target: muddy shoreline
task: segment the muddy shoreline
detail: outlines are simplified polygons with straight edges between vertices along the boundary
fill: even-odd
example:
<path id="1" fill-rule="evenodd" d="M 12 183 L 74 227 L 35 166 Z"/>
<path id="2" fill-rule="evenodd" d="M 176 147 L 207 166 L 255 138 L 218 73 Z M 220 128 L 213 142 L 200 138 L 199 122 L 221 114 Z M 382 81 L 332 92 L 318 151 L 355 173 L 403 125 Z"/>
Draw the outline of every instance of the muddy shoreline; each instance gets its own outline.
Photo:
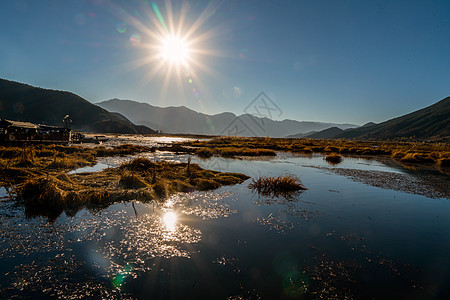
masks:
<path id="1" fill-rule="evenodd" d="M 344 176 L 356 182 L 360 182 L 368 185 L 385 189 L 401 191 L 406 193 L 420 195 L 431 198 L 441 198 L 450 199 L 450 192 L 449 188 L 450 176 L 446 175 L 435 176 L 438 174 L 430 174 L 430 171 L 416 171 L 412 174 L 396 173 L 384 171 L 366 170 L 351 169 L 345 168 L 314 167 L 322 170 Z"/>

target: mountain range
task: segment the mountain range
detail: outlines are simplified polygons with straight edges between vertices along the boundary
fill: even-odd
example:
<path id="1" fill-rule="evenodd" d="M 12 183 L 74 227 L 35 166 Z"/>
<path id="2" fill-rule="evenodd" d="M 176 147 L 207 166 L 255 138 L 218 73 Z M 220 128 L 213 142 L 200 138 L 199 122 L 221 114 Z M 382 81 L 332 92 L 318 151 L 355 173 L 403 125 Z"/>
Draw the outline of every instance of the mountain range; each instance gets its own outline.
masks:
<path id="1" fill-rule="evenodd" d="M 321 130 L 332 127 L 337 127 L 341 129 L 347 129 L 357 127 L 357 125 L 349 124 L 341 124 L 287 120 L 278 121 L 265 117 L 260 117 L 250 114 L 244 114 L 237 116 L 233 113 L 227 112 L 219 114 L 211 115 L 200 113 L 183 106 L 177 107 L 161 107 L 153 106 L 147 103 L 142 103 L 130 100 L 112 99 L 95 104 L 111 112 L 117 112 L 124 116 L 136 124 L 141 124 L 166 133 L 184 133 L 214 135 L 264 136 L 277 137 L 283 137 L 287 135 Z"/>
<path id="2" fill-rule="evenodd" d="M 306 136 L 313 138 L 327 138 L 336 139 L 340 138 L 351 139 L 384 139 L 413 138 L 423 140 L 428 139 L 433 140 L 448 139 L 450 136 L 450 97 L 447 97 L 430 106 L 396 118 L 391 119 L 381 123 L 377 124 L 371 122 L 357 128 L 342 130 L 338 128 L 331 128 Z"/>
<path id="3" fill-rule="evenodd" d="M 155 131 L 145 126 L 137 126 L 124 117 L 109 112 L 74 94 L 69 92 L 45 89 L 31 86 L 26 84 L 0 79 L 0 117 L 6 119 L 21 121 L 25 121 L 50 125 L 62 126 L 64 117 L 68 114 L 72 121 L 70 127 L 76 130 L 81 131 L 104 133 L 139 133 L 148 134 L 155 133 Z"/>
<path id="4" fill-rule="evenodd" d="M 26 84 L 0 79 L 0 118 L 52 125 L 62 126 L 64 116 L 69 115 L 72 121 L 71 128 L 78 131 L 86 131 L 102 133 L 117 133 L 150 134 L 160 131 L 167 133 L 178 133 L 216 135 L 228 135 L 251 136 L 329 138 L 362 139 L 389 139 L 408 138 L 440 140 L 450 140 L 450 97 L 445 98 L 432 105 L 414 112 L 376 124 L 371 122 L 359 127 L 351 124 L 341 124 L 287 120 L 278 121 L 265 117 L 260 117 L 250 114 L 236 115 L 229 112 L 213 115 L 209 115 L 197 112 L 183 106 L 179 107 L 159 107 L 144 103 L 128 100 L 113 99 L 94 104 L 71 92 L 46 89 L 31 86 Z"/>

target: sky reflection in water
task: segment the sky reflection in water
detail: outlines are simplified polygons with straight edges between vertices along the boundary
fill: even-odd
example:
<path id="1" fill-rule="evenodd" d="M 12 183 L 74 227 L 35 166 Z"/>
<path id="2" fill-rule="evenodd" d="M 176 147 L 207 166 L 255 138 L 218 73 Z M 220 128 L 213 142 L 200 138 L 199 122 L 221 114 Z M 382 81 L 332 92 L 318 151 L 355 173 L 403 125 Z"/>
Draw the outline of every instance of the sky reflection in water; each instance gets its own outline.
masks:
<path id="1" fill-rule="evenodd" d="M 247 183 L 210 192 L 198 192 L 174 195 L 164 205 L 136 203 L 117 204 L 98 212 L 81 211 L 72 219 L 63 214 L 52 224 L 44 218 L 25 219 L 24 208 L 8 198 L 5 190 L 0 205 L 0 289 L 5 298 L 17 295 L 38 298 L 53 295 L 69 298 L 86 296 L 111 298 L 144 297 L 178 298 L 183 297 L 206 298 L 212 295 L 218 298 L 237 296 L 247 298 L 263 295 L 268 298 L 287 298 L 300 296 L 307 291 L 314 296 L 330 297 L 333 291 L 342 296 L 384 295 L 393 289 L 398 297 L 413 293 L 421 297 L 441 297 L 449 293 L 444 283 L 450 279 L 447 255 L 450 250 L 450 241 L 447 221 L 450 217 L 448 199 L 434 199 L 366 185 L 320 169 L 322 159 L 281 155 L 272 160 L 262 161 L 217 159 L 216 161 L 194 159 L 203 166 L 222 171 L 241 172 L 254 176 L 261 174 L 273 176 L 287 173 L 299 176 L 308 189 L 293 199 L 276 199 L 258 196 L 247 189 Z M 341 167 L 392 172 L 403 172 L 376 162 L 345 158 Z M 175 160 L 184 160 L 188 157 L 164 153 L 148 155 L 170 157 Z"/>

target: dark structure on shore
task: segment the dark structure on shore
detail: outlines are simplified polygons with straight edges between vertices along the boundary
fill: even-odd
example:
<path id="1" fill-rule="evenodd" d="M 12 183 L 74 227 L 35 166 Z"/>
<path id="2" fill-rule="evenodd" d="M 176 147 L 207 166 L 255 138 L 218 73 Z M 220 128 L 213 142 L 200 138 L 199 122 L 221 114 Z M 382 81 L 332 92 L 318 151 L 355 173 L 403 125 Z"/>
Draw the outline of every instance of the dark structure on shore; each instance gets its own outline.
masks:
<path id="1" fill-rule="evenodd" d="M 35 124 L 27 122 L 23 122 L 0 119 L 0 143 L 30 142 L 45 143 L 67 143 L 72 141 L 72 130 L 68 128 L 63 127 Z"/>

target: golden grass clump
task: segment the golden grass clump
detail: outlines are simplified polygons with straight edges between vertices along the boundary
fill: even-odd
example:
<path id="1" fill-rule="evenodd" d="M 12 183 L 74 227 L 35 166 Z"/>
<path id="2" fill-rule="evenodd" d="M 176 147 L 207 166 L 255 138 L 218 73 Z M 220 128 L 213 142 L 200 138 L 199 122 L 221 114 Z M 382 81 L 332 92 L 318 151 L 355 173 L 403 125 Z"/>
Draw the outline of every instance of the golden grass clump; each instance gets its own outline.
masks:
<path id="1" fill-rule="evenodd" d="M 401 150 L 394 150 L 391 155 L 392 157 L 396 159 L 400 159 L 404 157 L 407 153 L 405 151 Z"/>
<path id="2" fill-rule="evenodd" d="M 332 146 L 326 146 L 324 150 L 324 152 L 339 152 L 340 149 L 338 147 Z"/>
<path id="3" fill-rule="evenodd" d="M 151 170 L 156 167 L 156 163 L 153 162 L 146 158 L 141 157 L 133 159 L 131 162 L 122 165 L 121 167 L 124 169 L 138 171 L 146 171 Z"/>
<path id="4" fill-rule="evenodd" d="M 93 149 L 94 154 L 99 157 L 112 156 L 118 156 L 129 155 L 137 153 L 147 152 L 154 151 L 154 149 L 149 147 L 142 146 L 130 144 L 123 144 L 125 145 L 121 145 L 111 148 L 106 148 L 102 146 L 97 147 Z"/>
<path id="5" fill-rule="evenodd" d="M 440 158 L 438 161 L 438 166 L 445 168 L 450 168 L 450 157 L 443 157 L 445 158 Z"/>
<path id="6" fill-rule="evenodd" d="M 23 148 L 21 152 L 18 156 L 14 161 L 14 165 L 17 167 L 29 167 L 33 166 L 38 165 L 38 161 L 36 157 L 34 149 L 30 148 Z"/>
<path id="7" fill-rule="evenodd" d="M 202 158 L 209 158 L 213 156 L 214 155 L 214 151 L 211 148 L 203 147 L 196 151 L 196 155 Z"/>
<path id="8" fill-rule="evenodd" d="M 332 164 L 337 164 L 341 162 L 342 161 L 342 157 L 338 154 L 336 153 L 332 153 L 328 155 L 325 158 L 326 161 Z"/>
<path id="9" fill-rule="evenodd" d="M 220 187 L 221 185 L 218 181 L 210 179 L 198 178 L 196 178 L 191 181 L 191 182 L 197 189 L 202 191 L 207 190 L 216 189 Z"/>
<path id="10" fill-rule="evenodd" d="M 220 148 L 215 148 L 215 149 L 220 156 L 225 157 L 246 156 L 276 156 L 276 152 L 272 150 L 268 149 L 259 149 L 261 148 L 252 149 L 245 147 L 246 148 L 232 147 L 224 147 Z"/>
<path id="11" fill-rule="evenodd" d="M 174 189 L 174 190 L 182 192 L 190 192 L 195 190 L 193 186 L 187 182 L 186 182 L 176 179 L 177 180 L 173 180 L 171 183 Z"/>
<path id="12" fill-rule="evenodd" d="M 303 184 L 300 179 L 294 176 L 290 175 L 284 175 L 286 176 L 270 177 L 261 177 L 257 179 L 252 179 L 252 181 L 249 185 L 249 188 L 263 195 L 272 196 L 276 196 L 294 192 L 302 191 L 307 189 Z"/>
<path id="13" fill-rule="evenodd" d="M 63 170 L 67 170 L 74 169 L 76 168 L 94 164 L 95 162 L 96 161 L 91 158 L 83 158 L 76 155 L 72 155 L 74 156 L 64 156 L 62 157 L 54 156 L 52 162 L 46 166 L 50 169 Z"/>
<path id="14" fill-rule="evenodd" d="M 58 187 L 56 181 L 54 177 L 48 176 L 50 177 L 41 177 L 33 179 L 28 179 L 24 184 L 20 190 L 19 196 L 25 200 L 25 205 L 32 208 L 38 208 L 46 207 L 48 211 L 52 211 L 61 206 L 66 193 L 62 189 Z"/>
<path id="15" fill-rule="evenodd" d="M 304 148 L 300 151 L 306 154 L 310 154 L 314 152 L 311 148 L 307 147 Z"/>
<path id="16" fill-rule="evenodd" d="M 162 199 L 167 198 L 169 195 L 173 193 L 173 190 L 171 190 L 169 185 L 167 181 L 165 180 L 159 180 L 152 186 L 153 190 L 157 196 L 158 197 Z"/>
<path id="17" fill-rule="evenodd" d="M 126 189 L 137 189 L 147 187 L 149 186 L 149 184 L 143 180 L 140 176 L 132 173 L 124 172 L 121 176 L 119 183 L 120 186 Z"/>
<path id="18" fill-rule="evenodd" d="M 0 157 L 4 159 L 5 159 L 17 158 L 22 152 L 24 150 L 18 147 L 12 147 L 14 146 L 9 147 L 5 146 L 1 146 L 0 149 Z"/>
<path id="19" fill-rule="evenodd" d="M 434 163 L 434 161 L 430 156 L 420 153 L 408 153 L 401 158 L 400 159 L 401 162 L 412 163 Z"/>

